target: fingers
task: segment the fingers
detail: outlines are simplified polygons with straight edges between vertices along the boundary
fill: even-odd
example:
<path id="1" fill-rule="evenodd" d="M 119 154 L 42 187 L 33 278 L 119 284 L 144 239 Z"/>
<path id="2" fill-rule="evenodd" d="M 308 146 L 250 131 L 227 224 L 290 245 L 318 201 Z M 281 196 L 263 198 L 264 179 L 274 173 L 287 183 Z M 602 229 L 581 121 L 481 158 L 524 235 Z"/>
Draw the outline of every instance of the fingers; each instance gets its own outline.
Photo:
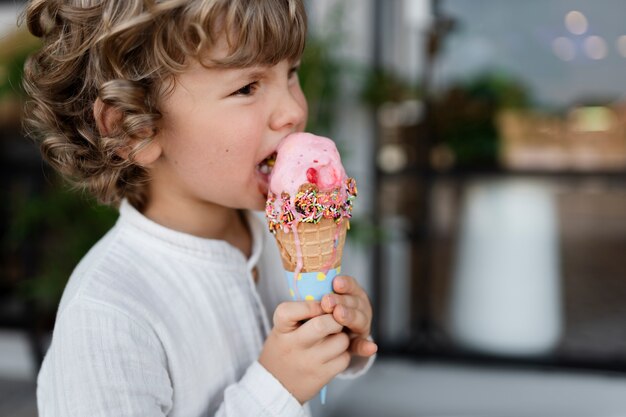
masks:
<path id="1" fill-rule="evenodd" d="M 360 335 L 369 335 L 371 320 L 362 310 L 350 308 L 343 305 L 337 305 L 332 314 L 335 320 L 340 324 L 349 328 L 353 332 Z"/>
<path id="2" fill-rule="evenodd" d="M 305 323 L 297 330 L 298 340 L 301 345 L 305 347 L 310 347 L 316 344 L 328 336 L 342 332 L 343 326 L 335 320 L 332 314 L 325 314 L 309 320 Z"/>
<path id="3" fill-rule="evenodd" d="M 351 354 L 346 351 L 341 354 L 328 362 L 326 364 L 335 376 L 336 375 L 346 370 L 350 364 L 351 358 Z"/>
<path id="4" fill-rule="evenodd" d="M 327 294 L 322 298 L 321 303 L 322 309 L 327 313 L 332 313 L 336 305 L 340 304 L 350 308 L 357 309 L 362 307 L 366 307 L 360 297 L 355 296 L 351 295 Z M 369 305 L 366 306 L 369 308 Z"/>
<path id="5" fill-rule="evenodd" d="M 324 314 L 319 302 L 315 301 L 297 301 L 293 302 L 282 302 L 275 310 L 273 318 L 274 326 L 277 331 L 283 333 L 287 333 L 293 331 L 300 326 L 301 321 L 307 320 L 318 316 Z"/>
<path id="6" fill-rule="evenodd" d="M 344 275 L 340 275 L 333 279 L 333 288 L 336 293 L 341 294 L 349 294 L 360 295 L 365 292 L 358 283 L 354 277 Z"/>
<path id="7" fill-rule="evenodd" d="M 378 348 L 377 344 L 373 342 L 359 337 L 355 337 L 357 338 L 352 339 L 350 343 L 349 352 L 356 355 L 365 357 L 369 357 L 373 355 L 377 352 Z"/>
<path id="8" fill-rule="evenodd" d="M 333 285 L 338 289 L 341 288 L 347 293 L 342 294 L 336 293 L 328 294 L 323 297 L 321 303 L 322 308 L 326 313 L 333 314 L 335 320 L 344 326 L 348 327 L 352 332 L 359 336 L 365 336 L 369 335 L 371 326 L 372 310 L 371 305 L 366 293 L 363 291 L 354 278 L 347 276 L 340 276 L 334 279 Z"/>
<path id="9" fill-rule="evenodd" d="M 339 332 L 339 333 L 331 335 L 326 338 L 314 347 L 316 354 L 322 363 L 327 363 L 343 353 L 348 351 L 350 344 L 350 338 L 345 332 Z"/>

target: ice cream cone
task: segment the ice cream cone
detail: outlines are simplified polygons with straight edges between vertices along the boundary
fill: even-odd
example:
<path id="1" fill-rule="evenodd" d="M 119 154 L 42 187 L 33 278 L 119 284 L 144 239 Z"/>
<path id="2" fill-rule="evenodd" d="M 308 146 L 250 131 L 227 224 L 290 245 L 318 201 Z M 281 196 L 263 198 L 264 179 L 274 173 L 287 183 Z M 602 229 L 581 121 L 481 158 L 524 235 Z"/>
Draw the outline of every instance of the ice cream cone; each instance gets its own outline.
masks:
<path id="1" fill-rule="evenodd" d="M 343 221 L 338 224 L 329 219 L 325 219 L 316 224 L 306 223 L 298 224 L 297 229 L 287 232 L 280 230 L 276 235 L 277 243 L 280 251 L 286 278 L 291 296 L 295 300 L 320 300 L 324 295 L 333 291 L 332 282 L 335 276 L 339 274 L 348 221 Z M 302 251 L 300 257 L 302 264 L 298 266 L 298 251 Z"/>
<path id="2" fill-rule="evenodd" d="M 296 271 L 298 255 L 298 239 L 300 246 L 302 263 L 301 272 L 317 272 L 340 267 L 347 228 L 347 221 L 345 220 L 338 224 L 333 219 L 323 219 L 318 223 L 298 223 L 296 232 L 298 236 L 292 231 L 279 230 L 276 234 L 276 238 L 285 271 Z"/>

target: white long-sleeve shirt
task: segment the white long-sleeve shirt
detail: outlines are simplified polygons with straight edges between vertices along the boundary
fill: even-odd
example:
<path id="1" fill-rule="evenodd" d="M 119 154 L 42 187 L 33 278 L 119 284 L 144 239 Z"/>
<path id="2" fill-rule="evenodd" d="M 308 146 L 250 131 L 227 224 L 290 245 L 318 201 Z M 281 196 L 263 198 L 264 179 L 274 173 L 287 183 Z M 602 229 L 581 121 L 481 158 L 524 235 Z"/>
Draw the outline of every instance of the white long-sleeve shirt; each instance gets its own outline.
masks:
<path id="1" fill-rule="evenodd" d="M 300 404 L 257 360 L 270 327 L 269 317 L 280 302 L 290 299 L 276 246 L 272 237 L 254 213 L 245 214 L 253 236 L 252 256 L 247 260 L 240 250 L 223 241 L 200 238 L 166 228 L 146 218 L 128 203 L 123 201 L 118 222 L 92 249 L 77 266 L 66 287 L 58 311 L 52 341 L 39 374 L 37 388 L 38 409 L 41 417 L 156 416 L 186 417 L 205 416 L 239 417 L 270 416 L 310 416 L 309 408 Z M 355 360 L 342 377 L 359 376 L 371 366 L 372 360 Z M 257 266 L 259 281 L 255 284 L 252 271 Z"/>

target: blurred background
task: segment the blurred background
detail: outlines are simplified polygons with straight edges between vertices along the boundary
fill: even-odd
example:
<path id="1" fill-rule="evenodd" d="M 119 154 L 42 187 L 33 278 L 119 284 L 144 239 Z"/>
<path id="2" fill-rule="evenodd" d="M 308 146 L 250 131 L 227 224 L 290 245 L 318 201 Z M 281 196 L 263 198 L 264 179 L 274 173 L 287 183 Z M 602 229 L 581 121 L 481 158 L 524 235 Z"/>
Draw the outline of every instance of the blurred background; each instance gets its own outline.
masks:
<path id="1" fill-rule="evenodd" d="M 312 400 L 315 416 L 626 416 L 626 124 L 626 2 L 616 0 L 308 0 L 310 32 L 300 77 L 311 108 L 308 130 L 335 138 L 341 150 L 349 174 L 357 178 L 360 193 L 344 258 L 344 271 L 357 277 L 368 290 L 375 309 L 374 334 L 381 348 L 376 364 L 366 376 L 353 381 L 332 381 L 326 407 Z M 0 416 L 35 416 L 35 377 L 48 345 L 58 301 L 70 271 L 84 253 L 115 221 L 116 213 L 69 189 L 40 159 L 36 146 L 23 137 L 19 126 L 23 96 L 20 83 L 23 59 L 39 45 L 15 22 L 24 2 L 0 0 L 0 363 Z"/>

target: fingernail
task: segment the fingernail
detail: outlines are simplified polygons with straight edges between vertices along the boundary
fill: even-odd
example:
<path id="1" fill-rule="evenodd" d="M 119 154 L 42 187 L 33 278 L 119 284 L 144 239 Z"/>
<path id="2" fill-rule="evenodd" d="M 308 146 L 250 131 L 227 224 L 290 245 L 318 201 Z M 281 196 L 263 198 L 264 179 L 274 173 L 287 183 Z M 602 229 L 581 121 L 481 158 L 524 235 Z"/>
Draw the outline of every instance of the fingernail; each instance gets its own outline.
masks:
<path id="1" fill-rule="evenodd" d="M 338 278 L 336 279 L 337 283 L 337 286 L 340 288 L 344 288 L 345 284 L 345 282 L 342 278 Z"/>
<path id="2" fill-rule="evenodd" d="M 345 320 L 348 316 L 348 312 L 346 307 L 342 306 L 341 305 L 340 312 L 340 317 Z"/>
<path id="3" fill-rule="evenodd" d="M 336 305 L 336 301 L 333 296 L 328 296 L 327 299 L 329 301 L 327 301 L 330 308 L 334 307 Z"/>

